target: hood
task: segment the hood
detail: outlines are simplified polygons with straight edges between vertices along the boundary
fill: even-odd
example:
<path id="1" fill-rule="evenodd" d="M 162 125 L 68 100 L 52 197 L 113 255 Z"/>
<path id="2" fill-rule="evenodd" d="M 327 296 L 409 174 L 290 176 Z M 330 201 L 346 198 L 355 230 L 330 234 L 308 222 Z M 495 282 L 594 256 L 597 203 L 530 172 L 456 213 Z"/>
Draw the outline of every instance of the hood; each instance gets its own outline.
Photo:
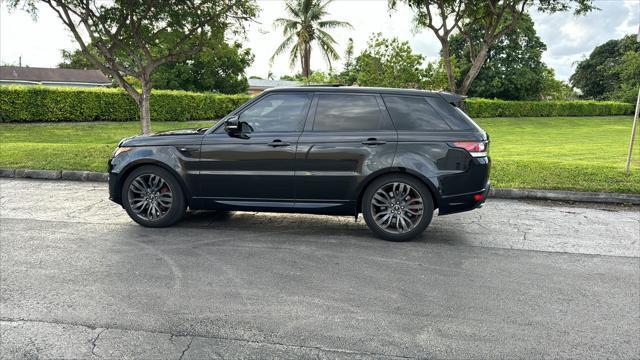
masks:
<path id="1" fill-rule="evenodd" d="M 152 137 L 155 136 L 160 136 L 181 135 L 195 135 L 202 134 L 209 128 L 186 128 L 188 129 L 184 129 L 172 130 L 156 133 L 150 135 L 148 135 Z"/>
<path id="2" fill-rule="evenodd" d="M 148 135 L 140 135 L 126 138 L 120 141 L 119 146 L 151 146 L 174 145 L 200 144 L 202 137 L 208 128 L 191 128 L 189 129 L 183 129 L 160 132 Z"/>

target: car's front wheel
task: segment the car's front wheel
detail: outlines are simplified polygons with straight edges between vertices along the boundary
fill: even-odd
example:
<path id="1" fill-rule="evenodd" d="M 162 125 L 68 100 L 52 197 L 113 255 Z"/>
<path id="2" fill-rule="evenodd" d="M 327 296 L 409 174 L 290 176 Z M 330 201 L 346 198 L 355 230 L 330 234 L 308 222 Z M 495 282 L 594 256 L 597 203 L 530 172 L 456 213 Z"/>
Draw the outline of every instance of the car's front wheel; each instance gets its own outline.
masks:
<path id="1" fill-rule="evenodd" d="M 122 193 L 122 204 L 131 218 L 138 223 L 147 227 L 164 227 L 172 225 L 181 220 L 186 211 L 186 201 L 180 185 L 176 178 L 166 170 L 156 166 L 147 165 L 136 169 L 128 175 L 123 184 Z"/>
<path id="2" fill-rule="evenodd" d="M 432 219 L 434 207 L 431 195 L 426 186 L 416 178 L 402 174 L 385 175 L 375 180 L 367 187 L 362 200 L 362 211 L 367 226 L 380 238 L 391 241 L 408 241 L 422 233 L 427 227 Z"/>

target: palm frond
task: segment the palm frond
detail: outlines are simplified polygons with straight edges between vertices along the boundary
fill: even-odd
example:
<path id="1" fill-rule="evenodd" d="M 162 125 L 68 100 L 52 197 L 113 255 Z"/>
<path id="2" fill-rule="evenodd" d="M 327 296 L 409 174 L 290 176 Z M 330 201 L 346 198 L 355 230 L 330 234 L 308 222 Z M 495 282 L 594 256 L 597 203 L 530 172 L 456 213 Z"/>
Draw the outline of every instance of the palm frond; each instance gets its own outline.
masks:
<path id="1" fill-rule="evenodd" d="M 324 9 L 319 6 L 319 3 L 316 3 L 315 6 L 311 7 L 308 12 L 307 17 L 311 22 L 316 22 L 320 20 L 320 19 L 328 14 Z"/>
<path id="2" fill-rule="evenodd" d="M 300 53 L 300 48 L 299 43 L 296 43 L 292 48 L 290 53 L 289 60 L 289 65 L 291 69 L 295 68 L 296 63 L 298 59 L 300 59 L 301 54 Z"/>
<path id="3" fill-rule="evenodd" d="M 274 21 L 274 28 L 281 27 L 283 28 L 283 33 L 286 37 L 287 36 L 295 32 L 300 26 L 301 25 L 299 21 L 293 19 L 279 18 L 275 20 Z"/>
<path id="4" fill-rule="evenodd" d="M 302 18 L 299 5 L 301 3 L 298 1 L 287 1 L 285 4 L 286 11 L 293 17 L 298 19 Z"/>
<path id="5" fill-rule="evenodd" d="M 323 30 L 319 29 L 317 29 L 317 34 L 316 38 L 320 41 L 323 41 L 327 43 L 332 45 L 337 43 L 336 41 L 330 34 Z"/>
<path id="6" fill-rule="evenodd" d="M 339 56 L 333 47 L 325 42 L 321 41 L 317 41 L 321 49 L 324 58 L 329 67 L 329 70 L 332 71 L 332 59 L 335 60 L 339 59 Z"/>
<path id="7" fill-rule="evenodd" d="M 289 18 L 279 18 L 274 21 L 274 27 L 282 28 L 283 33 L 286 38 L 275 51 L 270 61 L 273 62 L 274 58 L 282 54 L 290 47 L 289 58 L 290 67 L 295 67 L 297 61 L 302 61 L 311 49 L 311 44 L 315 41 L 317 41 L 322 54 L 331 69 L 332 65 L 331 62 L 340 58 L 334 46 L 338 42 L 325 30 L 337 28 L 352 28 L 351 24 L 345 21 L 333 20 L 324 20 L 328 15 L 327 6 L 334 0 L 286 0 L 285 5 L 286 12 L 290 15 Z"/>
<path id="8" fill-rule="evenodd" d="M 324 20 L 326 21 L 321 21 L 317 23 L 318 27 L 322 29 L 328 29 L 344 27 L 345 28 L 353 29 L 353 27 L 350 23 L 345 21 L 331 20 Z"/>
<path id="9" fill-rule="evenodd" d="M 287 48 L 289 48 L 294 41 L 295 41 L 294 34 L 291 34 L 282 42 L 274 52 L 274 53 L 270 59 L 270 63 L 273 63 L 274 59 L 278 56 L 285 52 Z"/>
<path id="10" fill-rule="evenodd" d="M 338 60 L 340 57 L 336 50 L 333 46 L 336 42 L 329 34 L 321 30 L 318 30 L 318 37 L 317 35 L 318 44 L 321 49 L 323 55 L 331 71 L 332 69 L 332 60 Z"/>

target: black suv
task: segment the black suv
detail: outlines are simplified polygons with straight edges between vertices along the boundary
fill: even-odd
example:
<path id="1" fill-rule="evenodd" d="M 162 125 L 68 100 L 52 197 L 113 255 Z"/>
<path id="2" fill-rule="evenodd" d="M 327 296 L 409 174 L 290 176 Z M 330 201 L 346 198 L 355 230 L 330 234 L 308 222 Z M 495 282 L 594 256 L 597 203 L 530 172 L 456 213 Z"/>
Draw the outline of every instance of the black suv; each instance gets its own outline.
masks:
<path id="1" fill-rule="evenodd" d="M 435 208 L 442 215 L 474 209 L 483 204 L 489 190 L 488 135 L 454 105 L 463 99 L 456 95 L 415 90 L 347 87 L 299 87 L 268 90 L 239 107 L 210 128 L 181 130 L 128 138 L 121 141 L 109 162 L 109 183 L 110 199 L 122 205 L 133 220 L 144 226 L 157 227 L 169 226 L 180 220 L 187 209 L 208 209 L 306 213 L 355 216 L 362 213 L 369 228 L 381 238 L 396 241 L 408 240 L 420 234 L 429 225 Z"/>

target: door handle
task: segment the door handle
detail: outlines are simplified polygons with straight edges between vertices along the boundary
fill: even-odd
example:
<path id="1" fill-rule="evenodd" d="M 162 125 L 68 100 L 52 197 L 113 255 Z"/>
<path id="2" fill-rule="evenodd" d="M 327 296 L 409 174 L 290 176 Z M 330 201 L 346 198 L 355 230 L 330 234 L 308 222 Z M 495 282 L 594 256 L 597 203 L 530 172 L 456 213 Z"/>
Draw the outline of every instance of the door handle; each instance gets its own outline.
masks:
<path id="1" fill-rule="evenodd" d="M 271 143 L 267 144 L 272 147 L 279 147 L 290 146 L 290 143 L 286 142 L 282 142 L 281 140 L 277 139 L 275 141 L 274 139 Z"/>
<path id="2" fill-rule="evenodd" d="M 380 140 L 375 139 L 377 138 L 370 138 L 366 141 L 362 142 L 362 144 L 367 145 L 381 145 L 386 144 L 386 141 Z"/>

